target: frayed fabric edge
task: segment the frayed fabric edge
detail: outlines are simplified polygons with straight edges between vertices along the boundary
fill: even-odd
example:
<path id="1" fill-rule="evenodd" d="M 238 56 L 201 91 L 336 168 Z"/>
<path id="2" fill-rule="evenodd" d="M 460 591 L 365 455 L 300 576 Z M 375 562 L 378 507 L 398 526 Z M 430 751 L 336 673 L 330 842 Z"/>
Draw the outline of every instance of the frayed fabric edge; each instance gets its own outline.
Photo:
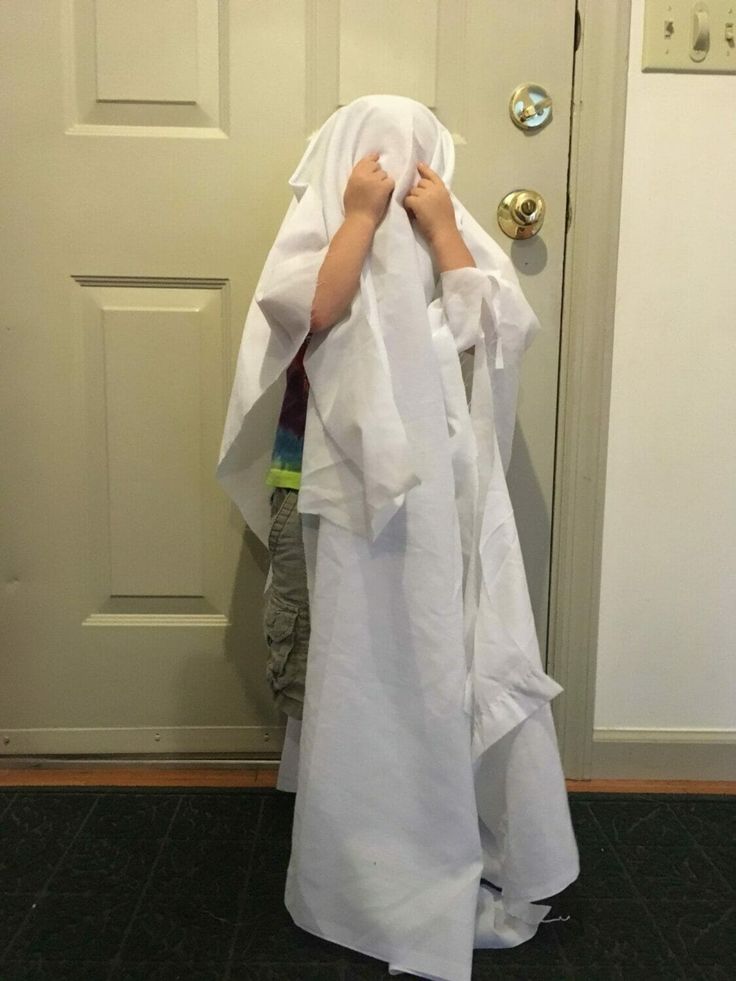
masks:
<path id="1" fill-rule="evenodd" d="M 503 949 L 517 946 L 529 940 L 536 934 L 539 924 L 551 910 L 551 906 L 542 904 L 538 905 L 522 900 L 504 900 L 499 890 L 482 883 L 479 891 L 474 942 L 474 949 Z"/>
<path id="2" fill-rule="evenodd" d="M 470 676 L 466 685 L 465 706 L 472 706 L 473 754 L 475 763 L 495 743 L 563 691 L 563 687 L 540 668 L 532 664 L 526 673 L 485 703 L 482 696 L 483 681 Z"/>

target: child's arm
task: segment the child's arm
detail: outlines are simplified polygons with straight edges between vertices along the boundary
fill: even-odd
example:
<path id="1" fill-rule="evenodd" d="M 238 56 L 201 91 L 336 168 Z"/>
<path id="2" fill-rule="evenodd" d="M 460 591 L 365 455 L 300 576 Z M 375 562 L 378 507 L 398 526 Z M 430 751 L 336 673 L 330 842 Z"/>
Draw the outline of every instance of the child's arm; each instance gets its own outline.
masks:
<path id="1" fill-rule="evenodd" d="M 319 273 L 311 311 L 310 330 L 316 332 L 328 329 L 338 321 L 352 301 L 358 288 L 360 274 L 365 257 L 371 246 L 376 227 L 383 218 L 395 183 L 377 163 L 379 153 L 371 153 L 356 164 L 348 181 L 344 195 L 345 219 L 331 241 Z"/>
<path id="2" fill-rule="evenodd" d="M 310 316 L 310 331 L 315 332 L 326 330 L 339 320 L 356 293 L 363 262 L 372 242 L 376 226 L 367 215 L 356 212 L 346 215 L 342 224 L 333 237 L 319 272 Z"/>
<path id="3" fill-rule="evenodd" d="M 451 197 L 441 178 L 427 164 L 419 163 L 417 168 L 421 176 L 419 182 L 407 194 L 404 199 L 404 205 L 412 221 L 416 220 L 432 251 L 435 263 L 441 273 L 463 268 L 476 266 L 474 259 L 461 236 L 457 227 Z M 474 351 L 474 345 L 463 350 Z"/>
<path id="4" fill-rule="evenodd" d="M 465 244 L 453 220 L 453 227 L 429 240 L 430 245 L 440 272 L 476 265 L 472 255 Z"/>
<path id="5" fill-rule="evenodd" d="M 379 153 L 372 153 L 358 162 L 352 172 L 344 193 L 345 219 L 333 237 L 320 270 L 311 311 L 310 330 L 314 332 L 326 330 L 339 320 L 355 296 L 363 263 L 372 243 L 375 230 L 385 213 L 394 182 L 377 163 Z M 427 164 L 419 163 L 418 168 L 421 175 L 420 181 L 405 197 L 404 204 L 411 217 L 415 218 L 432 251 L 440 272 L 476 265 L 457 228 L 451 198 L 441 178 Z"/>

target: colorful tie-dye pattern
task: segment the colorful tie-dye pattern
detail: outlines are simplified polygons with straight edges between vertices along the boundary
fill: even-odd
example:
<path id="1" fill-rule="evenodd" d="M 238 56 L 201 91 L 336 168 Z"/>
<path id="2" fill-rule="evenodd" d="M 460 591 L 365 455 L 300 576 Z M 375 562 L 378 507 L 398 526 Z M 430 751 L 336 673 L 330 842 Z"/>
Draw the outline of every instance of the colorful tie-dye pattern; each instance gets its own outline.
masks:
<path id="1" fill-rule="evenodd" d="M 276 431 L 271 466 L 266 478 L 266 483 L 271 486 L 298 489 L 300 485 L 301 467 L 309 384 L 303 364 L 304 356 L 311 334 L 308 335 L 286 371 L 286 387 Z"/>

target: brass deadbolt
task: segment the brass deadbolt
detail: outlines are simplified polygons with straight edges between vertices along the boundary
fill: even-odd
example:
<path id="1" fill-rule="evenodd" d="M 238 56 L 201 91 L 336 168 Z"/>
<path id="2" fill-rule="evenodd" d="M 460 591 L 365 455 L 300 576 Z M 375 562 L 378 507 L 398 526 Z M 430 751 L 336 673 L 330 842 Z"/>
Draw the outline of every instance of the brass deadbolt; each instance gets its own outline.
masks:
<path id="1" fill-rule="evenodd" d="M 517 87 L 512 94 L 509 103 L 509 110 L 511 119 L 517 127 L 527 131 L 539 130 L 547 124 L 552 118 L 552 101 L 545 89 L 538 85 L 531 83 L 527 83 Z"/>

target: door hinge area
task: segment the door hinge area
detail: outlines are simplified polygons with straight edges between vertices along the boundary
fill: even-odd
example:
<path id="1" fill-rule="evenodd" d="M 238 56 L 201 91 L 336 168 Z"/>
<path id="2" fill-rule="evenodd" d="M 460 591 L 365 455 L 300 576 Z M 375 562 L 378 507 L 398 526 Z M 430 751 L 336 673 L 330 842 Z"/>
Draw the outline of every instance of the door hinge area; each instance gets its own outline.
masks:
<path id="1" fill-rule="evenodd" d="M 571 200 L 568 194 L 566 201 L 566 208 L 565 225 L 566 231 L 569 231 L 572 223 L 572 209 Z"/>
<path id="2" fill-rule="evenodd" d="M 582 35 L 582 23 L 579 9 L 576 6 L 575 14 L 574 37 L 574 51 L 577 52 L 580 46 Z"/>

